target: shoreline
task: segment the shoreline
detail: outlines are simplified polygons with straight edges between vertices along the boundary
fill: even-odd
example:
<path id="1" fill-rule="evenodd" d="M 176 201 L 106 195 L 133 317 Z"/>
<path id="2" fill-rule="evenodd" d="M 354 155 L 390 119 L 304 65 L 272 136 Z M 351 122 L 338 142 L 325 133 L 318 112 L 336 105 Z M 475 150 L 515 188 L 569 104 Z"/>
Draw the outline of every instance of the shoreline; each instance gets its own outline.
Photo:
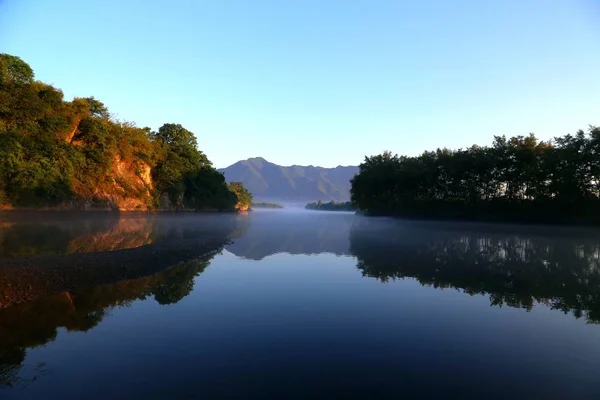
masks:
<path id="1" fill-rule="evenodd" d="M 587 222 L 583 221 L 574 221 L 554 220 L 554 221 L 530 219 L 506 219 L 484 218 L 456 218 L 448 217 L 446 218 L 438 216 L 433 217 L 419 216 L 411 216 L 395 214 L 379 213 L 370 213 L 357 210 L 356 214 L 368 218 L 390 218 L 396 220 L 401 220 L 411 222 L 468 223 L 478 224 L 501 225 L 532 226 L 555 227 L 593 228 L 600 226 L 600 221 L 595 221 L 591 219 Z"/>
<path id="2" fill-rule="evenodd" d="M 93 286 L 146 277 L 169 269 L 183 262 L 203 258 L 209 259 L 223 249 L 231 240 L 224 235 L 223 237 L 207 237 L 190 239 L 173 244 L 150 244 L 133 248 L 109 251 L 86 253 L 73 253 L 65 255 L 53 255 L 31 256 L 0 259 L 0 287 L 9 288 L 0 293 L 0 309 L 65 292 L 72 292 Z"/>
<path id="3" fill-rule="evenodd" d="M 43 208 L 35 207 L 0 207 L 0 213 L 5 212 L 83 212 L 114 213 L 122 213 L 238 213 L 252 210 L 251 208 L 244 210 L 229 210 L 207 209 L 200 210 L 186 209 L 177 210 L 169 209 L 150 209 L 146 210 L 134 209 L 126 209 L 94 208 L 75 208 L 53 207 L 41 207 Z"/>

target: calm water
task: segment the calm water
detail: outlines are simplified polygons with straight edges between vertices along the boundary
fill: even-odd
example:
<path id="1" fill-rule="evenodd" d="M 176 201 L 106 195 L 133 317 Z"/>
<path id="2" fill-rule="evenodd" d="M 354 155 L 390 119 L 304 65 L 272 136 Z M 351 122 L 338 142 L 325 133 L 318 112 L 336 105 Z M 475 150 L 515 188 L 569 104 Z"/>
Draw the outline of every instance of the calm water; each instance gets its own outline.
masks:
<path id="1" fill-rule="evenodd" d="M 263 210 L 244 215 L 126 215 L 120 218 L 103 215 L 0 215 L 0 398 L 108 398 L 241 397 L 245 398 L 346 397 L 396 398 L 434 395 L 485 398 L 600 398 L 600 234 L 594 230 L 410 222 L 362 218 L 346 213 Z M 219 253 L 200 257 L 197 248 L 207 237 L 224 241 Z M 110 269 L 127 269 L 126 281 L 101 272 Z M 27 269 L 42 265 L 51 271 L 41 277 Z M 89 271 L 79 265 L 90 262 Z"/>

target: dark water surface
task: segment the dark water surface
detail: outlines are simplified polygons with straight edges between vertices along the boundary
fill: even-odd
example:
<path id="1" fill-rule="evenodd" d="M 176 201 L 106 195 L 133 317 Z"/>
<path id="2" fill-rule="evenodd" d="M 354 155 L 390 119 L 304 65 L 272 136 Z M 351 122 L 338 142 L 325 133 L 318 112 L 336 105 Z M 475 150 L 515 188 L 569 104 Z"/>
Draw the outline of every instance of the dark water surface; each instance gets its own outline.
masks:
<path id="1" fill-rule="evenodd" d="M 484 398 L 600 398 L 600 234 L 597 230 L 497 225 L 394 221 L 380 218 L 367 219 L 347 213 L 263 210 L 243 215 L 105 215 L 0 214 L 0 398 L 86 398 L 90 399 L 207 397 L 278 398 L 394 398 L 426 396 Z M 217 252 L 202 256 L 208 237 Z M 125 278 L 115 277 L 122 267 Z"/>

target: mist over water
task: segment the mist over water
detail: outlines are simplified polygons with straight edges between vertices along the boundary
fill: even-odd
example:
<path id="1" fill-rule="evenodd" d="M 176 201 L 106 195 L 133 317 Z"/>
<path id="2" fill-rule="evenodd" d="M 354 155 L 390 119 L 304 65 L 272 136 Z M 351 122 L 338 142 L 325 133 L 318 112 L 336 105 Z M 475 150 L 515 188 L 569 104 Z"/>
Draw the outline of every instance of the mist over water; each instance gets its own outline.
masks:
<path id="1" fill-rule="evenodd" d="M 497 398 L 588 398 L 600 395 L 597 373 L 600 363 L 600 232 L 590 229 L 438 222 L 411 222 L 291 207 L 238 214 L 0 214 L 0 393 L 2 398 L 75 397 L 106 398 L 118 393 L 122 397 L 209 396 L 273 397 L 348 396 L 397 398 L 406 395 L 434 395 Z"/>

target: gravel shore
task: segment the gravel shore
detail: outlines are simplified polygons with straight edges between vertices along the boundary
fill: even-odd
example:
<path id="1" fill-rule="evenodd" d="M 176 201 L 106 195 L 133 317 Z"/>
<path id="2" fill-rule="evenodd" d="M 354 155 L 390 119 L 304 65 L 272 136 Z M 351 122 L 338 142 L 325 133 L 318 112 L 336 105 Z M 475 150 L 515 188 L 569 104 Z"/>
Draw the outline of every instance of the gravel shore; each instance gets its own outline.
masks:
<path id="1" fill-rule="evenodd" d="M 65 255 L 53 255 L 0 259 L 0 308 L 5 308 L 41 297 L 54 295 L 59 293 L 70 292 L 92 286 L 117 282 L 123 280 L 136 279 L 155 274 L 185 261 L 213 255 L 221 250 L 230 241 L 224 236 L 220 237 L 197 238 L 166 244 L 152 244 L 130 249 L 90 253 L 77 253 Z"/>

